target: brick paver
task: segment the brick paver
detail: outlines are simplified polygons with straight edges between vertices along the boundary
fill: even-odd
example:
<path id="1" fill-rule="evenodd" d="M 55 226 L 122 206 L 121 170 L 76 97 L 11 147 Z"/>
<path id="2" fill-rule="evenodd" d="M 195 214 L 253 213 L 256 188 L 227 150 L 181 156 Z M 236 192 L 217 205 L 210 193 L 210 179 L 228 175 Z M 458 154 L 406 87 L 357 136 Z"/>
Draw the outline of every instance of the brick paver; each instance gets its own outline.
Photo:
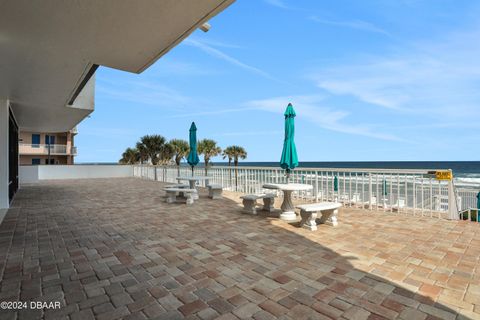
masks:
<path id="1" fill-rule="evenodd" d="M 199 200 L 192 206 L 164 203 L 162 183 L 131 178 L 49 181 L 22 187 L 0 227 L 0 301 L 59 301 L 63 307 L 59 310 L 0 310 L 0 319 L 44 318 L 49 319 L 183 319 L 337 319 L 480 319 L 480 224 L 440 220 L 426 217 L 343 208 L 339 214 L 339 227 L 320 226 L 315 233 L 274 218 L 241 214 L 237 193 L 226 192 L 223 200 L 209 200 L 202 189 Z"/>

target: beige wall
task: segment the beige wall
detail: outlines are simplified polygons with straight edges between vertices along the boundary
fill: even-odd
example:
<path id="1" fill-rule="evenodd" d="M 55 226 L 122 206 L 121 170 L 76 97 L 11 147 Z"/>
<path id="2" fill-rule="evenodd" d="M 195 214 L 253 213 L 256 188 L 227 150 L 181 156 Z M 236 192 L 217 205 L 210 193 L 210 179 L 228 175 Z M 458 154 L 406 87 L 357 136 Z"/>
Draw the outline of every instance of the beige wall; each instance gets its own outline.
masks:
<path id="1" fill-rule="evenodd" d="M 31 144 L 32 142 L 32 134 L 40 134 L 40 144 L 44 144 L 45 142 L 45 135 L 47 134 L 51 136 L 55 136 L 55 144 L 64 144 L 66 145 L 68 141 L 68 136 L 72 136 L 69 132 L 57 133 L 49 133 L 29 132 L 20 132 L 19 137 L 19 141 L 20 143 Z"/>
<path id="2" fill-rule="evenodd" d="M 20 158 L 20 165 L 32 165 L 32 158 L 36 158 L 40 159 L 40 163 L 41 165 L 45 165 L 46 163 L 46 159 L 48 159 L 48 156 L 40 155 L 39 156 L 33 155 L 21 155 Z M 49 158 L 54 159 L 56 165 L 57 164 L 73 164 L 73 157 L 71 156 L 52 156 Z"/>

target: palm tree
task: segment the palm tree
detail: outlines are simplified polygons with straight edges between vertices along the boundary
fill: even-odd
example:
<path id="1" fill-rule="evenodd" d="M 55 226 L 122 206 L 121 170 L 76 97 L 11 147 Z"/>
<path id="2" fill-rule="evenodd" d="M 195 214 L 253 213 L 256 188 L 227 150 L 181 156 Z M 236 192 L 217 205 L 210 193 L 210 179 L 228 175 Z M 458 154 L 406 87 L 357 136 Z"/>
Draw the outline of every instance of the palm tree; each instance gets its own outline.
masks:
<path id="1" fill-rule="evenodd" d="M 228 152 L 233 160 L 235 168 L 235 183 L 236 189 L 237 191 L 238 183 L 238 165 L 239 159 L 246 159 L 247 155 L 246 151 L 243 147 L 235 145 L 234 145 L 227 147 L 224 152 L 228 150 Z"/>
<path id="2" fill-rule="evenodd" d="M 159 154 L 159 162 L 166 165 L 171 164 L 172 159 L 175 155 L 174 147 L 169 143 L 167 143 L 163 145 L 161 150 Z"/>
<path id="3" fill-rule="evenodd" d="M 142 159 L 149 159 L 153 165 L 157 165 L 160 160 L 165 156 L 161 154 L 166 151 L 165 150 L 166 139 L 160 135 L 144 135 L 137 144 L 137 148 L 142 155 Z"/>
<path id="4" fill-rule="evenodd" d="M 189 151 L 189 144 L 187 141 L 180 139 L 173 139 L 168 143 L 172 146 L 174 153 L 174 160 L 177 166 L 177 171 L 179 177 L 180 175 L 180 165 L 183 158 L 184 158 L 188 155 Z"/>
<path id="5" fill-rule="evenodd" d="M 119 163 L 124 164 L 134 164 L 140 161 L 140 155 L 139 151 L 135 148 L 128 148 L 124 151 L 126 152 L 123 152 L 122 157 L 119 161 Z"/>
<path id="6" fill-rule="evenodd" d="M 231 164 L 232 160 L 233 160 L 232 151 L 231 147 L 228 147 L 224 149 L 222 153 L 222 157 L 223 159 L 228 158 L 228 165 L 230 168 Z"/>
<path id="7" fill-rule="evenodd" d="M 139 162 L 142 164 L 149 159 L 148 158 L 148 157 L 145 145 L 140 142 L 138 142 L 136 143 L 136 147 L 135 149 L 137 150 L 139 158 Z"/>
<path id="8" fill-rule="evenodd" d="M 204 156 L 205 168 L 205 175 L 209 174 L 208 173 L 208 167 L 211 158 L 216 156 L 220 154 L 222 150 L 218 145 L 217 147 L 217 142 L 213 140 L 209 139 L 204 139 L 198 142 L 198 150 L 199 154 L 203 154 Z"/>
<path id="9" fill-rule="evenodd" d="M 232 147 L 228 147 L 223 150 L 222 155 L 223 159 L 228 158 L 229 174 L 229 180 L 231 184 L 232 178 L 232 174 L 231 163 L 233 159 Z"/>

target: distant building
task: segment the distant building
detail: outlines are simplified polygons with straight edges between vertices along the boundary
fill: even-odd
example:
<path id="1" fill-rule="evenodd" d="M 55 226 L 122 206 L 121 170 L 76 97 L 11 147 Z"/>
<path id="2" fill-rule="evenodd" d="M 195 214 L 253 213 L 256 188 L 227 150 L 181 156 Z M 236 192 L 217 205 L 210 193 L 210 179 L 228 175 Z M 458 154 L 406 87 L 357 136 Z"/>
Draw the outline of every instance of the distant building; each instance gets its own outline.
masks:
<path id="1" fill-rule="evenodd" d="M 76 147 L 74 145 L 74 137 L 77 133 L 76 128 L 75 128 L 67 132 L 57 133 L 30 132 L 24 131 L 20 131 L 19 136 L 19 159 L 20 165 L 44 165 L 48 164 L 55 165 L 69 165 L 74 164 L 74 158 L 77 153 Z"/>

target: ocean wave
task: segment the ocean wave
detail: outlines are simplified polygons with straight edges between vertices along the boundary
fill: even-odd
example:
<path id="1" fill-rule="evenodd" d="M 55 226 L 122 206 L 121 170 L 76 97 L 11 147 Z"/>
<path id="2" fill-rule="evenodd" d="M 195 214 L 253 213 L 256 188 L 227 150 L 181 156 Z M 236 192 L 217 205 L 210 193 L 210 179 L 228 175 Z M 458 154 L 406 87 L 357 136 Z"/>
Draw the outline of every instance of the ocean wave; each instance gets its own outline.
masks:
<path id="1" fill-rule="evenodd" d="M 471 186 L 480 186 L 480 175 L 475 175 L 478 177 L 457 177 L 454 179 L 455 185 L 460 186 L 460 185 Z"/>

